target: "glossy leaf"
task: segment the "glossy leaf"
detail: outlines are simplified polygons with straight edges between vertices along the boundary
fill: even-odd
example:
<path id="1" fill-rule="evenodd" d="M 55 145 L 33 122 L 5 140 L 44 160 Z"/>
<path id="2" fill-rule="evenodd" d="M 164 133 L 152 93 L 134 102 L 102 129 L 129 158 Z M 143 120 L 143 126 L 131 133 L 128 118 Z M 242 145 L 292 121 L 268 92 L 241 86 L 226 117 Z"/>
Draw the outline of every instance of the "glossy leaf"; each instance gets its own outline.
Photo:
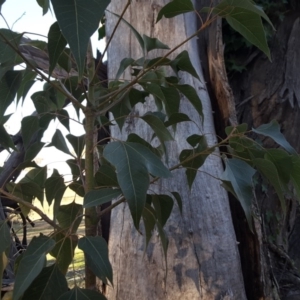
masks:
<path id="1" fill-rule="evenodd" d="M 173 87 L 165 87 L 161 86 L 161 89 L 164 95 L 164 97 L 162 100 L 164 104 L 165 110 L 169 118 L 172 114 L 180 112 L 179 111 L 180 101 L 180 95 L 177 89 Z"/>
<path id="2" fill-rule="evenodd" d="M 154 114 L 148 113 L 141 117 L 141 119 L 142 119 L 150 126 L 160 141 L 162 143 L 173 140 L 173 137 L 165 126 L 163 122 L 156 116 Z"/>
<path id="3" fill-rule="evenodd" d="M 9 149 L 13 149 L 17 151 L 17 150 L 11 137 L 7 132 L 2 124 L 0 124 L 0 145 L 5 149 L 9 151 Z"/>
<path id="4" fill-rule="evenodd" d="M 118 187 L 119 185 L 118 183 L 116 174 L 115 169 L 108 165 L 101 165 L 95 175 L 95 179 L 97 187 Z"/>
<path id="5" fill-rule="evenodd" d="M 47 144 L 47 147 L 53 146 L 59 150 L 67 154 L 72 155 L 68 148 L 68 147 L 64 138 L 60 130 L 58 128 L 53 136 L 51 142 L 48 146 Z"/>
<path id="6" fill-rule="evenodd" d="M 212 149 L 208 150 L 208 147 L 207 142 L 205 136 L 193 135 L 186 140 L 191 143 L 195 148 L 193 149 L 184 149 L 180 154 L 179 159 L 182 164 L 183 167 L 186 168 L 186 174 L 189 187 L 191 189 L 193 183 L 198 172 L 198 170 L 204 163 L 207 157 L 211 154 L 213 150 Z M 196 147 L 197 143 L 198 145 L 197 147 Z M 196 141 L 197 138 L 197 142 Z"/>
<path id="7" fill-rule="evenodd" d="M 86 289 L 82 289 L 76 286 L 75 287 L 58 298 L 57 300 L 88 300 L 107 300 L 107 298 L 100 293 L 95 291 Z"/>
<path id="8" fill-rule="evenodd" d="M 51 0 L 56 17 L 60 28 L 72 51 L 78 67 L 80 78 L 83 74 L 85 65 L 86 53 L 89 40 L 92 35 L 97 29 L 107 6 L 110 2 L 110 0 L 98 0 L 90 1 L 87 6 L 86 0 Z"/>
<path id="9" fill-rule="evenodd" d="M 62 205 L 60 206 L 58 211 L 57 218 L 59 225 L 64 229 L 68 229 L 70 228 L 72 233 L 76 232 L 82 220 L 83 209 L 82 205 L 73 202 L 71 203 L 66 205 Z"/>
<path id="10" fill-rule="evenodd" d="M 25 149 L 29 147 L 28 146 L 34 135 L 40 129 L 39 122 L 39 118 L 36 116 L 27 116 L 22 119 L 21 124 L 22 136 L 25 148 Z"/>
<path id="11" fill-rule="evenodd" d="M 78 245 L 79 249 L 83 250 L 86 256 L 88 265 L 95 275 L 99 278 L 105 283 L 107 283 L 107 279 L 111 283 L 113 283 L 113 277 L 112 268 L 108 258 L 108 249 L 106 241 L 102 237 L 98 236 L 99 237 L 93 237 L 87 236 L 79 239 Z"/>
<path id="12" fill-rule="evenodd" d="M 191 121 L 189 117 L 186 114 L 182 113 L 173 113 L 165 123 L 165 126 L 168 127 L 172 125 L 175 125 L 181 122 L 186 122 Z"/>
<path id="13" fill-rule="evenodd" d="M 256 171 L 244 161 L 234 158 L 232 159 L 227 159 L 225 162 L 226 168 L 223 174 L 223 179 L 231 182 L 232 186 L 237 197 L 240 202 L 243 209 L 249 226 L 252 231 L 252 220 L 251 213 L 252 209 L 251 208 L 253 196 L 253 185 L 252 178 Z"/>
<path id="14" fill-rule="evenodd" d="M 191 0 L 173 0 L 167 4 L 159 11 L 156 22 L 158 22 L 163 16 L 166 18 L 172 18 L 178 15 L 185 13 L 194 11 L 194 9 L 193 4 Z"/>
<path id="15" fill-rule="evenodd" d="M 253 160 L 254 163 L 257 169 L 270 183 L 274 188 L 280 200 L 282 209 L 285 213 L 286 211 L 286 205 L 284 197 L 284 187 L 280 179 L 279 173 L 275 165 L 270 160 L 258 158 Z"/>
<path id="16" fill-rule="evenodd" d="M 138 228 L 139 222 L 144 206 L 146 199 L 146 195 L 149 185 L 149 173 L 154 176 L 165 177 L 170 177 L 171 175 L 170 171 L 163 165 L 159 158 L 146 147 L 140 144 L 134 143 L 130 143 L 112 142 L 105 147 L 104 152 L 104 156 L 110 163 L 116 167 L 118 181 L 125 197 L 128 202 L 136 228 Z"/>
<path id="17" fill-rule="evenodd" d="M 58 24 L 58 22 L 54 22 L 51 26 L 48 33 L 48 42 L 47 47 L 48 45 L 49 63 L 49 75 L 50 77 L 56 65 L 61 54 L 65 48 L 67 44 L 67 42 L 62 33 Z"/>
<path id="18" fill-rule="evenodd" d="M 22 258 L 18 267 L 18 269 L 15 280 L 13 296 L 13 300 L 18 300 L 39 274 L 42 270 L 45 264 L 46 260 L 46 255 L 44 254 L 32 254 Z"/>
<path id="19" fill-rule="evenodd" d="M 182 200 L 180 194 L 177 192 L 171 192 L 171 193 L 174 197 L 176 201 L 179 208 L 181 215 L 182 213 Z"/>
<path id="20" fill-rule="evenodd" d="M 1 65 L 5 63 L 10 65 L 14 65 L 17 58 L 17 54 L 15 50 L 14 49 L 18 49 L 18 48 L 22 35 L 7 29 L 1 28 L 0 31 L 0 50 L 1 48 L 0 55 L 0 61 Z M 12 49 L 8 42 L 15 48 L 13 49 Z"/>
<path id="21" fill-rule="evenodd" d="M 143 211 L 142 216 L 144 224 L 145 230 L 146 247 L 146 249 L 152 236 L 153 231 L 156 223 L 156 214 L 154 209 L 147 203 L 146 203 Z"/>
<path id="22" fill-rule="evenodd" d="M 50 7 L 50 0 L 37 0 L 37 2 L 39 5 L 43 10 L 43 15 L 45 15 L 48 11 Z"/>
<path id="23" fill-rule="evenodd" d="M 252 131 L 258 134 L 259 134 L 272 138 L 275 142 L 281 146 L 290 153 L 293 154 L 297 154 L 296 150 L 291 146 L 284 136 L 280 131 L 280 127 L 277 121 L 274 120 L 267 124 L 264 124 L 255 129 L 253 127 Z"/>
<path id="24" fill-rule="evenodd" d="M 64 275 L 60 272 L 56 263 L 48 267 L 44 267 L 38 276 L 34 280 L 25 292 L 21 300 L 43 299 L 52 300 L 56 300 L 59 296 L 68 291 L 68 284 L 66 279 Z"/>
<path id="25" fill-rule="evenodd" d="M 136 105 L 138 103 L 143 103 L 145 102 L 145 98 L 149 96 L 149 93 L 145 92 L 146 91 L 141 91 L 134 88 L 132 88 L 128 94 L 130 103 L 132 107 Z"/>
<path id="26" fill-rule="evenodd" d="M 157 218 L 158 221 L 161 226 L 164 227 L 166 223 L 169 218 L 173 208 L 173 200 L 170 196 L 166 195 L 152 195 L 152 203 L 153 203 Z"/>
<path id="27" fill-rule="evenodd" d="M 143 139 L 138 135 L 133 133 L 132 133 L 128 135 L 127 142 L 138 143 L 146 147 L 152 152 L 159 157 L 161 157 L 161 156 L 160 152 L 149 143 Z"/>
<path id="28" fill-rule="evenodd" d="M 134 59 L 130 58 L 124 58 L 120 63 L 120 67 L 119 67 L 116 77 L 116 79 L 117 81 L 126 69 L 128 67 L 134 62 Z"/>
<path id="29" fill-rule="evenodd" d="M 41 255 L 47 253 L 53 248 L 55 244 L 53 240 L 49 237 L 42 234 L 41 233 L 38 237 L 34 236 L 31 241 L 25 252 L 23 257 L 22 258 L 22 259 L 27 256 L 34 255 L 32 254 Z"/>
<path id="30" fill-rule="evenodd" d="M 71 135 L 73 134 L 68 134 L 66 137 L 72 146 L 76 154 L 77 158 L 80 158 L 85 145 L 85 135 L 77 136 Z"/>
<path id="31" fill-rule="evenodd" d="M 46 144 L 38 141 L 30 145 L 26 151 L 24 161 L 32 161 L 37 155 L 41 150 L 44 146 Z"/>
<path id="32" fill-rule="evenodd" d="M 22 79 L 22 75 L 21 71 L 7 71 L 0 81 L 0 100 L 1 98 L 0 105 L 0 120 L 8 107 L 13 101 L 21 84 Z M 1 45 L 0 47 L 1 51 L 0 52 L 2 52 Z"/>
<path id="33" fill-rule="evenodd" d="M 46 199 L 50 207 L 50 204 L 51 206 L 53 200 L 55 200 L 54 212 L 54 216 L 56 216 L 57 210 L 66 189 L 66 186 L 65 186 L 63 177 L 60 175 L 56 169 L 54 169 L 52 175 L 48 178 L 46 179 L 45 184 L 45 189 Z"/>
<path id="34" fill-rule="evenodd" d="M 83 207 L 86 208 L 100 205 L 108 202 L 118 197 L 121 193 L 121 191 L 117 189 L 105 188 L 104 189 L 94 190 L 91 191 L 86 194 L 84 198 L 84 202 Z"/>
<path id="35" fill-rule="evenodd" d="M 148 52 L 155 49 L 171 49 L 166 45 L 164 44 L 156 38 L 152 38 L 144 34 L 143 37 L 145 50 Z"/>
<path id="36" fill-rule="evenodd" d="M 53 240 L 55 241 L 55 245 L 54 248 L 50 251 L 50 255 L 56 258 L 56 265 L 60 272 L 64 275 L 66 275 L 69 266 L 73 260 L 75 251 L 76 246 L 77 248 L 77 243 L 78 237 L 75 235 L 68 236 L 63 233 L 57 232 L 55 232 L 52 236 Z"/>
<path id="37" fill-rule="evenodd" d="M 110 111 L 111 111 L 114 117 L 115 122 L 117 123 L 121 131 L 127 117 L 130 113 L 131 111 L 131 107 L 129 99 L 127 93 L 124 97 L 123 95 L 123 99 L 113 107 L 112 107 Z"/>
<path id="38" fill-rule="evenodd" d="M 183 85 L 176 85 L 176 87 L 190 102 L 194 107 L 200 116 L 201 116 L 202 120 L 204 119 L 203 112 L 202 104 L 200 99 L 196 91 L 192 86 L 185 84 Z"/>
<path id="39" fill-rule="evenodd" d="M 58 111 L 57 110 L 56 116 L 60 123 L 69 131 L 70 131 L 70 127 L 69 124 L 70 118 L 67 110 L 63 109 L 62 109 Z"/>
<path id="40" fill-rule="evenodd" d="M 178 74 L 179 71 L 184 71 L 190 74 L 194 77 L 200 80 L 200 79 L 190 59 L 188 52 L 185 49 L 184 51 L 177 55 L 177 56 L 170 64 L 175 73 Z"/>

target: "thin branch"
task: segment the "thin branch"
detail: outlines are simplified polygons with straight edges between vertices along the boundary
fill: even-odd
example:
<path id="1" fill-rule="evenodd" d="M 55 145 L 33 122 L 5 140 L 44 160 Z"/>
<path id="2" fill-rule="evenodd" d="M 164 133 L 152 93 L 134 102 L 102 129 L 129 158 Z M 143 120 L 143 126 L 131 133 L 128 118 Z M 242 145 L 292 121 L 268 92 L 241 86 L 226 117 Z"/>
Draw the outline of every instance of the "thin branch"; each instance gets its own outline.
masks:
<path id="1" fill-rule="evenodd" d="M 45 214 L 38 208 L 30 203 L 20 198 L 13 195 L 6 191 L 2 188 L 0 188 L 0 193 L 4 195 L 11 200 L 17 203 L 21 204 L 30 209 L 34 211 L 46 222 L 54 228 L 58 230 L 62 230 L 63 229 L 59 226 Z"/>

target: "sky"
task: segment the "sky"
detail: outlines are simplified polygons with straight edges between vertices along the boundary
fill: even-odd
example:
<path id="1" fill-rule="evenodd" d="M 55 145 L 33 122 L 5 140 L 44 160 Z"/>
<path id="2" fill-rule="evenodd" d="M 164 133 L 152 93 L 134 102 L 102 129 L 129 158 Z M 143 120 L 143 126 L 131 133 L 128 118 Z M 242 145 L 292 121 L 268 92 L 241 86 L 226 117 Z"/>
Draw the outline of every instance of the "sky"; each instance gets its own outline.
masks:
<path id="1" fill-rule="evenodd" d="M 0 16 L 0 28 L 6 28 L 9 26 L 10 29 L 17 32 L 26 32 L 25 36 L 34 39 L 46 40 L 47 34 L 50 26 L 56 21 L 53 10 L 48 12 L 44 17 L 42 14 L 42 8 L 38 5 L 36 0 L 6 0 L 2 7 L 1 13 L 4 17 Z M 38 82 L 33 87 L 24 102 L 23 105 L 14 103 L 7 110 L 6 114 L 14 113 L 5 125 L 6 128 L 10 135 L 18 132 L 20 128 L 22 117 L 29 115 L 35 110 L 30 97 L 34 92 L 41 90 L 44 83 Z M 42 150 L 38 156 L 36 162 L 40 165 L 48 165 L 48 173 L 52 173 L 53 168 L 59 169 L 60 173 L 67 175 L 70 174 L 69 168 L 62 162 L 71 157 L 57 150 L 53 147 L 49 147 Z M 52 122 L 49 129 L 45 133 L 42 142 L 50 142 L 53 134 L 58 127 L 64 134 L 68 134 L 67 130 L 58 122 Z M 75 135 L 83 135 L 83 128 L 74 122 L 70 122 L 71 133 Z M 92 38 L 92 44 L 95 52 L 97 47 L 101 50 L 104 45 L 97 40 L 97 31 Z M 0 154 L 0 165 L 3 165 L 5 161 L 9 156 L 8 152 L 4 151 Z M 76 114 L 70 107 L 68 110 L 70 117 L 76 119 Z"/>

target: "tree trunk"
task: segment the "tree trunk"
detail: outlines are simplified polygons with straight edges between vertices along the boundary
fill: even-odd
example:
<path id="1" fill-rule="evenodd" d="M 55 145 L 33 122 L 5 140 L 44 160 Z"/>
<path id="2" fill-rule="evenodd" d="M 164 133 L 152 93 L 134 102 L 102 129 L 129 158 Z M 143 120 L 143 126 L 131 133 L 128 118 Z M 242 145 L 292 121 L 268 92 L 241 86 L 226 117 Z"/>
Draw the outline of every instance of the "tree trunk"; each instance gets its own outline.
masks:
<path id="1" fill-rule="evenodd" d="M 150 190 L 157 192 L 166 193 L 177 190 L 181 195 L 183 202 L 183 216 L 176 207 L 165 227 L 169 240 L 169 246 L 166 266 L 160 242 L 156 234 L 152 238 L 146 251 L 144 252 L 144 237 L 135 230 L 126 204 L 113 210 L 112 215 L 109 249 L 114 273 L 114 287 L 108 290 L 108 299 L 246 299 L 237 244 L 232 222 L 227 194 L 215 178 L 222 174 L 222 164 L 217 152 L 208 158 L 196 178 L 191 191 L 189 190 L 186 178 L 183 170 L 175 171 L 171 180 L 161 182 Z M 186 100 L 182 98 L 181 111 L 189 115 L 196 123 L 189 122 L 178 126 L 175 136 L 175 141 L 168 144 L 169 156 L 168 167 L 178 164 L 178 156 L 181 150 L 188 147 L 184 139 L 193 134 L 205 134 L 210 145 L 215 143 L 216 139 L 209 96 L 204 82 L 196 39 L 193 39 L 176 51 L 177 53 L 185 49 L 189 52 L 192 62 L 202 81 L 181 74 L 182 81 L 195 87 L 201 99 L 205 118 L 202 126 L 198 115 Z M 186 14 L 170 19 L 164 19 L 155 25 L 157 13 L 168 1 L 152 1 L 133 1 L 124 18 L 142 34 L 158 38 L 172 48 L 196 31 L 196 20 L 194 14 Z M 127 57 L 138 58 L 142 55 L 135 37 L 125 24 L 121 23 L 110 46 L 108 60 L 109 78 L 115 78 L 121 59 Z M 145 105 L 139 105 L 127 120 L 121 134 L 115 126 L 111 126 L 112 136 L 125 139 L 128 133 L 135 132 L 149 141 L 152 134 L 147 125 L 135 117 L 155 108 L 150 98 Z M 120 14 L 124 5 L 122 0 L 113 0 L 109 8 L 110 11 Z M 107 34 L 109 39 L 117 19 L 108 12 L 107 17 Z M 158 56 L 162 51 L 153 51 Z M 125 76 L 130 79 L 129 71 Z"/>
<path id="2" fill-rule="evenodd" d="M 271 54 L 273 62 L 269 61 L 264 55 L 255 50 L 247 58 L 246 71 L 231 77 L 230 82 L 234 92 L 239 123 L 248 123 L 249 128 L 258 126 L 276 119 L 281 126 L 283 134 L 295 149 L 299 152 L 300 148 L 299 130 L 300 122 L 299 114 L 300 110 L 300 82 L 299 78 L 300 58 L 300 40 L 299 36 L 300 24 L 300 9 L 298 4 L 291 1 L 289 11 L 278 27 L 275 36 L 270 42 Z M 299 236 L 300 232 L 300 222 L 299 205 L 294 197 L 286 196 L 287 213 L 283 215 L 279 201 L 272 189 L 266 193 L 262 192 L 262 188 L 258 186 L 257 197 L 257 207 L 262 235 L 263 243 L 256 237 L 246 234 L 246 230 L 242 220 L 235 219 L 238 229 L 237 236 L 242 238 L 240 248 L 245 281 L 248 273 L 255 274 L 253 265 L 257 274 L 267 274 L 274 284 L 274 288 L 278 289 L 281 299 L 300 299 L 300 282 L 299 278 L 300 256 Z M 262 284 L 249 279 L 248 287 L 253 290 Z M 263 257 L 268 262 L 268 266 L 256 264 L 258 257 Z M 264 139 L 264 145 L 271 147 L 279 147 L 269 139 Z M 268 299 L 268 294 L 265 290 L 260 298 L 254 297 L 250 299 Z"/>

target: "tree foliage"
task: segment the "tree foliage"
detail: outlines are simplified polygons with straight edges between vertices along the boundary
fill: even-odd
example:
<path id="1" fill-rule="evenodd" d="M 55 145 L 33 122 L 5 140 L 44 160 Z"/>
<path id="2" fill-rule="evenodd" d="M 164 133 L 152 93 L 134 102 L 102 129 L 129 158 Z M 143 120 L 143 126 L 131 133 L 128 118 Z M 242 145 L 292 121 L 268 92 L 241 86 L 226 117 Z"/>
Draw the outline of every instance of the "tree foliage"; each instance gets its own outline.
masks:
<path id="1" fill-rule="evenodd" d="M 18 166 L 18 170 L 29 170 L 24 178 L 17 182 L 10 182 L 0 188 L 2 195 L 19 204 L 22 213 L 26 216 L 32 209 L 54 229 L 50 237 L 40 235 L 33 238 L 25 252 L 19 256 L 16 271 L 13 299 L 41 299 L 46 294 L 55 299 L 102 298 L 93 291 L 82 289 L 76 286 L 69 292 L 65 276 L 69 265 L 72 261 L 76 246 L 85 253 L 86 262 L 93 273 L 106 284 L 113 284 L 113 273 L 108 257 L 107 242 L 100 236 L 92 236 L 90 229 L 96 226 L 99 219 L 96 215 L 95 207 L 115 200 L 103 214 L 124 202 L 128 204 L 136 230 L 145 232 L 146 246 L 150 240 L 156 226 L 167 256 L 168 239 L 163 229 L 171 213 L 174 203 L 181 208 L 182 199 L 176 190 L 166 194 L 151 194 L 151 185 L 163 178 L 172 181 L 172 171 L 181 168 L 185 169 L 187 184 L 191 188 L 197 173 L 209 155 L 222 155 L 225 165 L 225 171 L 219 182 L 240 201 L 248 221 L 249 227 L 252 228 L 252 202 L 254 198 L 255 176 L 261 176 L 273 186 L 282 201 L 282 209 L 285 210 L 283 198 L 293 187 L 300 198 L 299 170 L 300 160 L 296 152 L 280 132 L 279 125 L 274 121 L 251 131 L 259 136 L 253 140 L 246 124 L 226 128 L 227 137 L 214 145 L 208 145 L 205 136 L 201 133 L 183 137 L 189 146 L 181 152 L 176 165 L 168 165 L 168 143 L 172 142 L 176 126 L 182 122 L 193 122 L 189 116 L 180 112 L 180 102 L 183 97 L 190 102 L 203 121 L 202 104 L 194 87 L 180 82 L 181 71 L 199 79 L 188 54 L 185 50 L 174 58 L 171 49 L 162 41 L 138 32 L 123 17 L 123 12 L 108 12 L 107 16 L 112 13 L 130 27 L 138 41 L 144 57 L 127 57 L 122 60 L 116 78 L 107 83 L 97 77 L 97 72 L 103 63 L 102 58 L 96 66 L 91 54 L 90 36 L 97 30 L 100 21 L 104 22 L 99 31 L 99 38 L 104 36 L 105 21 L 104 14 L 110 1 L 99 0 L 88 2 L 82 0 L 70 1 L 50 0 L 57 20 L 49 29 L 48 42 L 27 39 L 23 34 L 0 28 L 0 143 L 2 148 L 10 151 L 19 151 L 4 125 L 9 117 L 4 114 L 11 103 L 25 98 L 36 80 L 41 79 L 45 82 L 43 89 L 30 96 L 37 112 L 22 119 L 21 125 L 24 159 Z M 193 38 L 209 23 L 220 17 L 225 18 L 231 26 L 270 58 L 262 20 L 270 21 L 262 9 L 249 0 L 223 0 L 216 7 L 202 8 L 209 18 L 189 39 Z M 115 140 L 113 136 L 106 145 L 93 143 L 95 129 L 103 130 L 109 125 L 123 127 L 126 119 L 138 103 L 143 104 L 148 96 L 154 101 L 157 109 L 138 117 L 154 132 L 151 141 L 134 134 L 128 135 L 127 140 Z M 67 186 L 58 170 L 48 175 L 46 168 L 34 164 L 34 159 L 43 147 L 53 147 L 73 157 L 67 161 L 72 173 L 72 181 L 68 186 L 77 194 L 84 198 L 83 205 L 73 203 L 66 205 L 61 204 Z M 60 130 L 56 130 L 50 143 L 45 145 L 41 140 L 51 121 L 57 118 L 69 131 L 69 116 L 65 108 L 68 102 L 84 114 L 85 136 L 76 136 L 70 133 L 65 138 Z M 157 23 L 163 18 L 172 18 L 182 13 L 196 12 L 191 0 L 173 0 L 161 9 L 157 18 Z M 5 219 L 0 222 L 0 247 L 1 261 L 5 262 L 9 254 L 10 242 L 10 230 Z M 41 69 L 38 63 L 24 54 L 24 49 L 33 49 L 40 55 L 49 54 L 48 68 Z M 34 199 L 53 205 L 53 219 L 49 218 L 34 206 Z M 271 138 L 279 145 L 281 149 L 264 149 L 259 141 L 260 136 Z M 148 53 L 156 49 L 165 49 L 165 56 L 149 58 Z M 76 233 L 85 214 L 86 235 L 82 237 Z M 37 0 L 45 15 L 50 8 L 50 2 Z M 132 80 L 120 79 L 127 68 L 131 70 Z M 101 165 L 97 170 L 93 162 L 96 148 Z M 47 254 L 55 258 L 54 262 L 48 262 Z M 105 115 L 110 111 L 113 117 L 109 121 Z M 26 67 L 21 70 L 15 67 L 21 64 Z M 5 263 L 0 263 L 1 270 L 5 269 Z"/>

